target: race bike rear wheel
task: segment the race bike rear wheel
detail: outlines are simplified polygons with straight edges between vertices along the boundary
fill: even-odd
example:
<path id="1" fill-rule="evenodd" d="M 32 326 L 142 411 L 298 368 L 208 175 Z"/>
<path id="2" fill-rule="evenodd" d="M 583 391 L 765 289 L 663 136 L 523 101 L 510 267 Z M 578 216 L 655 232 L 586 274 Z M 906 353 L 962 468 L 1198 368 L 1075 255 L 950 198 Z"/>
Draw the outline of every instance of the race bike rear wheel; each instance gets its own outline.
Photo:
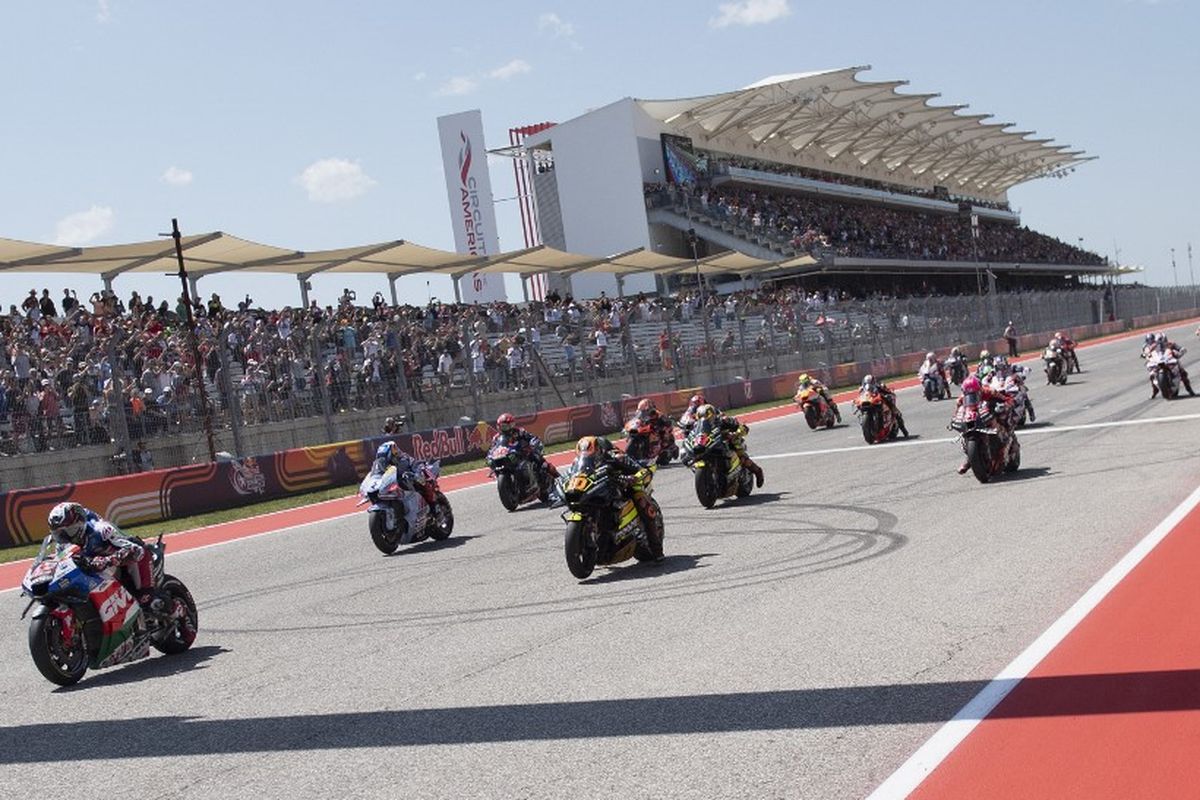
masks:
<path id="1" fill-rule="evenodd" d="M 513 512 L 519 507 L 519 501 L 515 478 L 511 474 L 503 473 L 497 477 L 497 486 L 498 494 L 502 505 L 508 512 Z"/>
<path id="2" fill-rule="evenodd" d="M 171 628 L 153 641 L 153 646 L 161 652 L 170 655 L 182 653 L 190 648 L 194 642 L 198 629 L 198 613 L 196 605 L 189 591 L 181 581 L 170 575 L 166 575 L 159 588 L 171 612 L 175 612 L 177 605 L 182 613 L 181 617 L 172 620 Z"/>
<path id="3" fill-rule="evenodd" d="M 430 537 L 435 540 L 445 540 L 452 534 L 454 523 L 454 516 L 449 501 L 439 491 L 436 502 L 430 510 L 431 515 L 430 522 Z"/>
<path id="4" fill-rule="evenodd" d="M 564 548 L 567 565 L 572 575 L 581 580 L 590 576 L 595 568 L 597 553 L 588 540 L 583 521 L 572 521 L 567 523 L 564 541 Z"/>
<path id="5" fill-rule="evenodd" d="M 695 489 L 698 500 L 704 508 L 711 509 L 715 504 L 718 498 L 715 475 L 712 467 L 706 464 L 706 466 L 696 471 L 694 478 Z"/>
<path id="6" fill-rule="evenodd" d="M 368 511 L 369 530 L 372 540 L 377 548 L 386 555 L 394 553 L 399 546 L 401 537 L 401 529 L 389 532 L 386 526 L 386 513 L 382 510 Z"/>
<path id="7" fill-rule="evenodd" d="M 84 675 L 88 667 L 88 658 L 84 643 L 81 625 L 76 624 L 70 646 L 65 651 L 62 636 L 61 620 L 46 613 L 31 620 L 28 639 L 31 656 L 40 673 L 48 680 L 60 686 L 68 686 L 77 683 Z"/>
<path id="8" fill-rule="evenodd" d="M 752 492 L 754 484 L 754 478 L 748 470 L 743 468 L 738 478 L 738 485 L 736 491 L 737 497 L 742 498 L 749 496 Z"/>
<path id="9" fill-rule="evenodd" d="M 987 483 L 990 479 L 990 452 L 987 443 L 978 438 L 971 438 L 966 441 L 966 456 L 974 475 L 980 483 Z"/>

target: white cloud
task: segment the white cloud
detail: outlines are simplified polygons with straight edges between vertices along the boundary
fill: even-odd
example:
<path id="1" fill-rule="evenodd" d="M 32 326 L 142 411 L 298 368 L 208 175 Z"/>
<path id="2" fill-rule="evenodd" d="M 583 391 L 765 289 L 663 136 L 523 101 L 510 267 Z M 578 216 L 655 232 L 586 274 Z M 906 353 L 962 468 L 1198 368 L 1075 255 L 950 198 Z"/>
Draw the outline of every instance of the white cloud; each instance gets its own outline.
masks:
<path id="1" fill-rule="evenodd" d="M 77 246 L 87 244 L 111 230 L 115 222 L 115 214 L 112 208 L 104 206 L 93 206 L 88 210 L 70 214 L 57 222 L 54 243 L 61 246 Z"/>
<path id="2" fill-rule="evenodd" d="M 98 22 L 104 23 L 109 21 L 111 17 L 111 9 L 109 0 L 97 0 L 97 7 L 96 18 Z"/>
<path id="3" fill-rule="evenodd" d="M 172 165 L 165 170 L 161 177 L 162 181 L 173 186 L 189 186 L 193 179 L 193 174 L 191 171 Z"/>
<path id="4" fill-rule="evenodd" d="M 428 75 L 425 71 L 419 71 L 412 76 L 412 80 L 417 82 L 424 81 Z"/>
<path id="5" fill-rule="evenodd" d="M 575 32 L 575 27 L 573 23 L 561 19 L 556 13 L 548 12 L 538 16 L 537 24 L 539 31 L 548 31 L 553 37 L 560 37 L 569 38 L 573 36 Z"/>
<path id="6" fill-rule="evenodd" d="M 732 25 L 746 26 L 769 23 L 787 16 L 791 13 L 788 0 L 737 0 L 737 2 L 722 3 L 718 7 L 718 15 L 708 21 L 711 28 L 723 28 Z"/>
<path id="7" fill-rule="evenodd" d="M 532 68 L 529 63 L 521 59 L 514 59 L 509 62 L 488 72 L 488 77 L 501 80 L 507 80 L 517 75 L 530 72 Z"/>
<path id="8" fill-rule="evenodd" d="M 337 158 L 330 158 L 316 161 L 308 166 L 294 181 L 307 191 L 308 199 L 314 202 L 332 203 L 350 200 L 359 196 L 375 185 L 376 181 L 365 174 L 359 163 Z"/>
<path id="9" fill-rule="evenodd" d="M 469 94 L 474 91 L 479 86 L 475 79 L 468 76 L 456 76 L 451 78 L 443 84 L 436 90 L 435 95 L 440 96 L 457 96 Z"/>

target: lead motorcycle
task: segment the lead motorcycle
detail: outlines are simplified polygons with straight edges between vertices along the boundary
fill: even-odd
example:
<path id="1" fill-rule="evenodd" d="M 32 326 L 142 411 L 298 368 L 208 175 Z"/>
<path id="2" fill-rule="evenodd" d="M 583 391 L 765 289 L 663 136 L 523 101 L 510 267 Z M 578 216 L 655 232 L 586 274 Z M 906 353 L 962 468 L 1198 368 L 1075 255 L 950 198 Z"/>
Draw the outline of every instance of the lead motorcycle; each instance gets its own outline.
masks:
<path id="1" fill-rule="evenodd" d="M 697 498 L 703 507 L 712 509 L 718 500 L 735 496 L 748 497 L 754 488 L 754 476 L 743 464 L 736 450 L 731 447 L 716 421 L 711 419 L 699 419 L 693 425 L 683 441 L 680 460 L 692 470 Z"/>
<path id="2" fill-rule="evenodd" d="M 30 623 L 28 642 L 34 664 L 46 679 L 61 686 L 76 684 L 89 669 L 100 669 L 146 658 L 152 647 L 165 654 L 179 654 L 191 648 L 198 630 L 198 614 L 194 600 L 181 580 L 165 572 L 165 548 L 161 534 L 153 544 L 139 543 L 150 551 L 155 594 L 164 601 L 162 612 L 146 612 L 114 574 L 120 566 L 92 572 L 77 545 L 58 546 L 48 535 L 21 583 L 22 594 L 31 598 L 22 618 L 37 604 Z"/>
<path id="3" fill-rule="evenodd" d="M 1044 351 L 1042 357 L 1048 385 L 1066 385 L 1069 373 L 1069 364 L 1060 346 L 1051 343 Z"/>
<path id="4" fill-rule="evenodd" d="M 836 420 L 832 405 L 826 401 L 822 393 L 810 386 L 799 390 L 794 397 L 794 401 L 801 410 L 809 427 L 814 430 L 819 427 L 834 428 Z"/>
<path id="5" fill-rule="evenodd" d="M 899 420 L 877 387 L 868 388 L 864 387 L 854 401 L 855 413 L 859 416 L 863 437 L 867 444 L 876 444 L 895 439 L 899 432 Z"/>
<path id="6" fill-rule="evenodd" d="M 588 454 L 580 454 L 556 484 L 556 494 L 568 508 L 561 517 L 566 524 L 564 548 L 567 565 L 572 575 L 581 580 L 590 576 L 597 565 L 613 565 L 633 558 L 642 561 L 654 561 L 650 543 L 651 532 L 647 531 L 632 499 L 630 487 L 636 483 L 642 491 L 649 493 L 654 466 L 647 467 L 632 477 L 619 474 L 608 463 Z M 663 530 L 661 523 L 657 536 L 662 536 Z"/>
<path id="7" fill-rule="evenodd" d="M 1179 391 L 1181 380 L 1177 358 L 1171 350 L 1161 351 L 1154 349 L 1146 358 L 1146 368 L 1151 376 L 1152 383 L 1157 386 L 1164 400 L 1171 400 L 1179 396 Z"/>
<path id="8" fill-rule="evenodd" d="M 520 449 L 502 435 L 493 443 L 486 456 L 486 463 L 497 483 L 497 490 L 501 503 L 506 510 L 513 512 L 521 505 L 537 501 L 548 502 L 553 484 L 553 475 L 537 454 L 523 455 Z"/>
<path id="9" fill-rule="evenodd" d="M 673 429 L 665 425 L 658 425 L 656 421 L 635 416 L 625 424 L 623 431 L 626 441 L 625 451 L 631 458 L 644 463 L 653 461 L 659 465 L 665 465 L 679 457 L 680 451 L 673 434 Z"/>
<path id="10" fill-rule="evenodd" d="M 426 539 L 445 540 L 452 534 L 454 518 L 449 501 L 439 488 L 440 463 L 436 461 L 418 461 L 415 468 L 416 480 L 410 489 L 399 483 L 395 466 L 389 466 L 380 473 L 374 466 L 360 485 L 361 499 L 357 505 L 370 504 L 368 511 L 368 525 L 372 541 L 383 554 L 391 555 L 402 545 L 422 541 Z M 404 493 L 410 490 L 417 495 L 419 508 L 415 529 L 410 531 L 405 515 Z"/>
<path id="11" fill-rule="evenodd" d="M 1003 472 L 1014 472 L 1020 467 L 1020 446 L 1015 433 L 1009 434 L 1006 438 L 991 406 L 974 393 L 963 395 L 948 427 L 957 433 L 956 443 L 960 444 L 973 474 L 979 482 L 986 483 L 993 477 Z"/>

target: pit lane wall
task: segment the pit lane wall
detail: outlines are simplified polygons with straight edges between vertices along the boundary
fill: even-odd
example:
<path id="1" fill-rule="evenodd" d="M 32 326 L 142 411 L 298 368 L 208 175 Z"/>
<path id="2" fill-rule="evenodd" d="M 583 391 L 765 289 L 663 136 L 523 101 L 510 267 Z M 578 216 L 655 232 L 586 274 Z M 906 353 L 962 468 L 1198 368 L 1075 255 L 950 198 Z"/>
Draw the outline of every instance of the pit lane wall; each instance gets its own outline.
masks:
<path id="1" fill-rule="evenodd" d="M 421 459 L 438 459 L 447 464 L 482 458 L 494 431 L 487 422 L 288 450 L 232 461 L 164 469 L 137 474 L 0 493 L 0 548 L 38 541 L 45 533 L 45 520 L 51 506 L 62 501 L 78 501 L 120 525 L 140 524 L 241 506 L 290 495 L 357 483 L 366 471 L 379 444 L 391 437 L 406 451 Z M 722 408 L 733 408 L 792 397 L 799 370 L 773 376 L 651 394 L 519 415 L 517 422 L 550 444 L 617 431 L 642 397 L 651 397 L 662 412 L 678 416 L 697 389 L 703 391 L 708 401 Z M 833 387 L 858 384 L 864 375 L 891 376 L 913 373 L 924 356 L 924 351 L 806 371 Z M 1071 328 L 1078 340 L 1108 335 L 1134 328 L 1159 325 L 1196 315 L 1193 310 Z M 1046 332 L 1018 337 L 1020 352 L 1040 349 L 1048 338 Z M 972 357 L 984 347 L 995 353 L 1008 353 L 1006 341 L 999 339 L 964 348 Z"/>

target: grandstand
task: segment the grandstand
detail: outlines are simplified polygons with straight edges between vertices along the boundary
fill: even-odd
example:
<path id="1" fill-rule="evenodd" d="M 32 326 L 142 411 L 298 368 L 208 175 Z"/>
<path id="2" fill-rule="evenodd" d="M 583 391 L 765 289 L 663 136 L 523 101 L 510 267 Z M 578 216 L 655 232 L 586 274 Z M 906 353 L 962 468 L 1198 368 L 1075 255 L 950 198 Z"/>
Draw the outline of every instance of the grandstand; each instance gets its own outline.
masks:
<path id="1" fill-rule="evenodd" d="M 936 95 L 899 93 L 904 81 L 872 82 L 860 78 L 865 67 L 771 77 L 734 92 L 672 100 L 622 99 L 557 125 L 543 125 L 503 152 L 521 159 L 535 202 L 534 226 L 540 241 L 562 250 L 600 255 L 638 248 L 682 258 L 702 258 L 731 250 L 777 262 L 808 254 L 820 262 L 774 272 L 769 277 L 806 274 L 855 275 L 859 287 L 891 290 L 934 276 L 946 289 L 975 291 L 977 271 L 1009 286 L 1065 286 L 1076 276 L 1108 273 L 1111 267 L 1099 256 L 1024 227 L 1008 204 L 1007 189 L 1029 180 L 1068 173 L 1093 157 L 980 114 L 964 114 L 965 106 L 933 104 Z M 615 276 L 595 274 L 550 279 L 550 288 L 577 296 L 656 289 L 650 276 L 631 276 L 620 287 Z"/>

